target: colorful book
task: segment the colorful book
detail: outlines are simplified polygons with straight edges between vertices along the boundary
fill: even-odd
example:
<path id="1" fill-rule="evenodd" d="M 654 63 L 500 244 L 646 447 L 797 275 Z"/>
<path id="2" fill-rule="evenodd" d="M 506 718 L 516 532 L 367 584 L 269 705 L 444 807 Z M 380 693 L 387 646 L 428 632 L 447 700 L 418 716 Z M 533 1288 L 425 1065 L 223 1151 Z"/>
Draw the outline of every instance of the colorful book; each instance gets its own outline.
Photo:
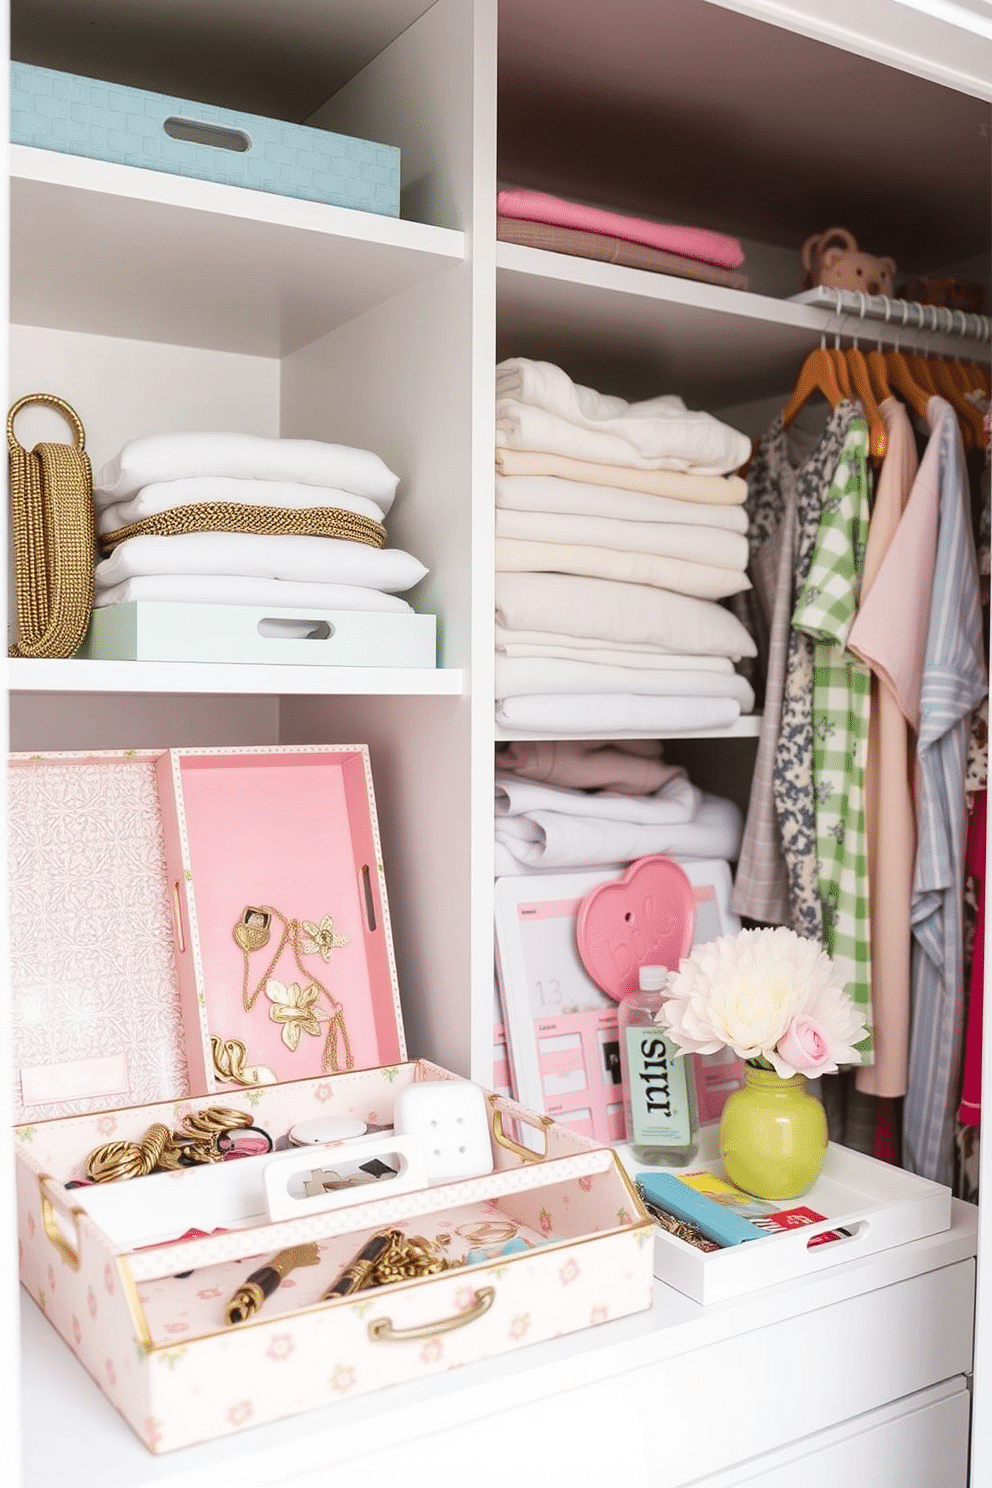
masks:
<path id="1" fill-rule="evenodd" d="M 697 1170 L 677 1175 L 667 1171 L 639 1173 L 636 1177 L 637 1186 L 647 1204 L 696 1229 L 702 1237 L 721 1248 L 761 1238 L 768 1234 L 789 1231 L 819 1222 L 826 1217 L 806 1205 L 784 1207 L 745 1193 L 720 1176 L 707 1170 Z M 844 1232 L 837 1230 L 813 1237 L 812 1245 L 838 1240 Z"/>

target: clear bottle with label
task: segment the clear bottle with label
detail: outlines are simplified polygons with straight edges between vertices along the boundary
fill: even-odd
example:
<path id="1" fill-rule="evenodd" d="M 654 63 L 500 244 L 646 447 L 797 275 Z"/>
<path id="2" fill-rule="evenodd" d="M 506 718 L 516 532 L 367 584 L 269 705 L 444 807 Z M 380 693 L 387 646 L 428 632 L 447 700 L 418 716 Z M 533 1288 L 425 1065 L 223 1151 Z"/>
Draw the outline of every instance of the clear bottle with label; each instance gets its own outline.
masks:
<path id="1" fill-rule="evenodd" d="M 655 1018 L 662 1004 L 669 971 L 659 966 L 642 966 L 639 973 L 639 988 L 621 1001 L 618 1011 L 619 1034 L 627 1139 L 638 1161 L 650 1165 L 686 1166 L 698 1151 L 698 1109 L 693 1065 L 687 1057 L 676 1054 L 677 1046 L 665 1037 Z"/>

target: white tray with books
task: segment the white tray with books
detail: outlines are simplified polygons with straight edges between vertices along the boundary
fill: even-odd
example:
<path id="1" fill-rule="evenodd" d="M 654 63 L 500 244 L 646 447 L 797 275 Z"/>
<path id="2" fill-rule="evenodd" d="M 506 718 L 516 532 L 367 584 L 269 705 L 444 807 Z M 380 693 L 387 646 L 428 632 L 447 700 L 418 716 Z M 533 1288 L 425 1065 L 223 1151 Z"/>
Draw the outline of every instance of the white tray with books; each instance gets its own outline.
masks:
<path id="1" fill-rule="evenodd" d="M 704 1306 L 741 1296 L 944 1231 L 951 1225 L 951 1189 L 831 1142 L 820 1177 L 805 1196 L 773 1204 L 752 1200 L 735 1189 L 739 1204 L 728 1193 L 720 1199 L 768 1231 L 761 1239 L 705 1251 L 656 1225 L 654 1275 Z M 718 1145 L 718 1123 L 701 1128 L 699 1154 L 686 1169 L 648 1169 L 625 1144 L 615 1150 L 632 1180 L 642 1171 L 670 1172 L 681 1178 L 704 1171 L 726 1181 Z"/>

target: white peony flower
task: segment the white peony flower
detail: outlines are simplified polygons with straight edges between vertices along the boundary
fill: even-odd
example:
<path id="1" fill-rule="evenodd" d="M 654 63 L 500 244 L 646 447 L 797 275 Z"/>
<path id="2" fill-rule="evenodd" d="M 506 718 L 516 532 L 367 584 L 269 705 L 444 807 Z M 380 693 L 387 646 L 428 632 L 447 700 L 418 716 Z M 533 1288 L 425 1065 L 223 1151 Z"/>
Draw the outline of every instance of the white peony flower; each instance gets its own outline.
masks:
<path id="1" fill-rule="evenodd" d="M 658 1019 L 668 1029 L 681 1052 L 711 1053 L 728 1046 L 743 1060 L 765 1059 L 784 1078 L 796 1072 L 776 1051 L 776 1046 L 788 1033 L 797 1017 L 807 1015 L 815 1020 L 830 1047 L 823 1071 L 836 1069 L 838 1063 L 858 1063 L 854 1046 L 867 1032 L 846 991 L 838 984 L 838 975 L 829 957 L 817 943 L 782 928 L 748 930 L 704 944 L 681 962 L 678 972 L 670 979 Z"/>

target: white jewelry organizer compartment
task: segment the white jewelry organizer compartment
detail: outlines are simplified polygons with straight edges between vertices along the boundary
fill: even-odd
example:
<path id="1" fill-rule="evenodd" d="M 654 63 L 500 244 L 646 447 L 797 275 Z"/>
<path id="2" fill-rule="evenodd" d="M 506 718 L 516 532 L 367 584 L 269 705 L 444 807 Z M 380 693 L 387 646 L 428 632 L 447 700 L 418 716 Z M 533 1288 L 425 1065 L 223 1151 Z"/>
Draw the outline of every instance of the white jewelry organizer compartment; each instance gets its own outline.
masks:
<path id="1" fill-rule="evenodd" d="M 744 1296 L 761 1289 L 800 1278 L 947 1230 L 951 1223 L 951 1189 L 831 1142 L 819 1178 L 806 1195 L 773 1205 L 778 1211 L 804 1207 L 825 1216 L 821 1221 L 706 1253 L 655 1224 L 654 1275 L 702 1305 Z M 649 1169 L 624 1145 L 616 1150 L 632 1182 L 643 1171 L 672 1171 L 675 1175 L 705 1169 L 725 1177 L 719 1151 L 719 1126 L 715 1123 L 701 1128 L 698 1156 L 684 1169 Z M 839 1231 L 846 1232 L 825 1244 L 818 1236 Z"/>
<path id="2" fill-rule="evenodd" d="M 488 1173 L 449 1181 L 440 1163 L 465 1101 L 441 1101 L 434 1129 L 421 1091 L 412 1102 L 415 1131 L 389 1130 L 401 1092 L 430 1082 L 465 1083 L 431 1064 L 407 1062 L 367 749 L 333 746 L 296 749 L 139 751 L 13 757 L 10 770 L 11 942 L 15 988 L 16 1160 L 22 1283 L 115 1407 L 152 1452 L 164 1452 L 413 1378 L 420 1378 L 651 1306 L 650 1222 L 614 1154 L 493 1094 L 484 1098 Z M 238 1112 L 275 1142 L 275 1152 L 84 1187 L 86 1158 L 105 1143 L 140 1143 L 156 1122 L 173 1131 L 216 1105 Z M 459 1265 L 327 1300 L 323 1293 L 373 1235 L 393 1227 Z M 230 1326 L 224 1314 L 232 1293 L 285 1248 L 316 1244 L 318 1259 L 288 1273 L 254 1317 Z M 281 1149 L 293 1128 L 334 1130 L 374 1129 L 350 1140 Z M 355 1187 L 336 1186 L 371 1158 L 389 1171 Z M 307 1178 L 329 1171 L 330 1191 L 307 1193 Z"/>

